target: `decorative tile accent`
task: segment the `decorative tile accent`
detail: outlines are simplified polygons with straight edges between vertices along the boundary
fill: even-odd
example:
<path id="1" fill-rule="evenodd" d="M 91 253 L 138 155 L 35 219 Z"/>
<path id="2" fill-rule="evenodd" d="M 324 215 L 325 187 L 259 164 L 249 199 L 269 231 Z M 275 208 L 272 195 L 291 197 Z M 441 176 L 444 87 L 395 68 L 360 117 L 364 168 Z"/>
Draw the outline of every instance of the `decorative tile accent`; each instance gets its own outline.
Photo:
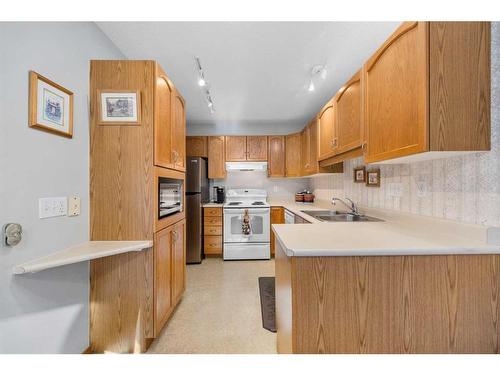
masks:
<path id="1" fill-rule="evenodd" d="M 343 175 L 323 177 L 311 180 L 311 189 L 315 192 L 320 189 L 322 199 L 329 199 L 333 196 L 348 197 L 362 205 L 397 210 L 411 213 L 491 226 L 500 226 L 500 22 L 492 22 L 491 65 L 491 110 L 492 132 L 491 136 L 492 148 L 490 152 L 409 164 L 393 165 L 381 165 L 381 187 L 376 189 L 353 183 L 352 178 L 353 168 L 362 164 L 362 157 L 345 162 Z M 402 197 L 390 196 L 389 183 L 402 183 Z"/>

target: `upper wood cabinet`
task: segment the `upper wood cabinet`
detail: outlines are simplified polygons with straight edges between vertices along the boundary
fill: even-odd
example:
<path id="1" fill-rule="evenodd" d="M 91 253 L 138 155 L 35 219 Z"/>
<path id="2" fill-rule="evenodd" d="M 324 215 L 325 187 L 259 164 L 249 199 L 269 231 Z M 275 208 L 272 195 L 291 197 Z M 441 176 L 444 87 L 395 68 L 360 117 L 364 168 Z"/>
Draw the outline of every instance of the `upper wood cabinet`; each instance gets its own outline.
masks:
<path id="1" fill-rule="evenodd" d="M 226 161 L 267 161 L 267 136 L 226 136 Z"/>
<path id="2" fill-rule="evenodd" d="M 334 155 L 336 149 L 335 136 L 335 113 L 334 100 L 332 99 L 321 109 L 318 115 L 318 160 L 322 160 Z"/>
<path id="3" fill-rule="evenodd" d="M 225 160 L 225 136 L 208 136 L 208 177 L 214 179 L 222 179 L 226 177 Z"/>
<path id="4" fill-rule="evenodd" d="M 295 133 L 286 136 L 286 143 L 285 147 L 286 155 L 286 177 L 296 177 L 301 176 L 301 133 Z"/>
<path id="5" fill-rule="evenodd" d="M 208 141 L 207 136 L 186 136 L 186 156 L 201 157 L 208 157 Z"/>
<path id="6" fill-rule="evenodd" d="M 490 22 L 404 22 L 364 65 L 364 118 L 366 137 L 365 162 L 374 162 L 403 157 L 429 151 L 472 151 L 489 150 L 490 143 Z"/>
<path id="7" fill-rule="evenodd" d="M 285 136 L 268 136 L 268 177 L 285 177 Z"/>
<path id="8" fill-rule="evenodd" d="M 334 102 L 336 106 L 336 113 L 335 132 L 334 143 L 336 143 L 336 154 L 340 154 L 362 146 L 362 124 L 361 120 L 362 112 L 361 83 L 361 71 L 358 71 L 339 91 L 334 98 Z"/>
<path id="9" fill-rule="evenodd" d="M 247 161 L 247 136 L 226 136 L 225 139 L 226 144 L 225 153 L 225 158 L 227 162 L 236 161 Z"/>
<path id="10" fill-rule="evenodd" d="M 156 73 L 154 89 L 155 94 L 154 99 L 154 164 L 166 168 L 173 168 L 172 145 L 174 141 L 172 138 L 172 97 L 174 89 L 172 84 L 160 66 L 156 63 Z"/>
<path id="11" fill-rule="evenodd" d="M 185 130 L 186 126 L 185 111 L 185 101 L 176 89 L 172 98 L 172 143 L 171 150 L 174 169 L 185 171 L 185 159 L 186 141 Z"/>
<path id="12" fill-rule="evenodd" d="M 268 146 L 267 148 L 268 136 L 247 136 L 247 161 L 267 161 L 268 157 Z"/>
<path id="13" fill-rule="evenodd" d="M 306 175 L 310 174 L 313 168 L 312 163 L 316 162 L 316 158 L 312 159 L 311 156 L 311 128 L 309 123 L 301 132 L 301 174 Z"/>

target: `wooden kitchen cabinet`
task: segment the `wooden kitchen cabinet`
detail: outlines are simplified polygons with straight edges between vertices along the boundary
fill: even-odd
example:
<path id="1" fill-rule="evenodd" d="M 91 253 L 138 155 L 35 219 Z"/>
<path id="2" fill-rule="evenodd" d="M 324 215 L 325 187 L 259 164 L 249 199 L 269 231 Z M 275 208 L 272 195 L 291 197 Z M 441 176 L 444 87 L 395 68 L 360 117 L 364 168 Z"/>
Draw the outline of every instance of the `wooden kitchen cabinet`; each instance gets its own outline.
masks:
<path id="1" fill-rule="evenodd" d="M 318 115 L 318 160 L 322 160 L 334 155 L 336 150 L 335 137 L 335 113 L 334 100 L 332 99 L 321 109 Z"/>
<path id="2" fill-rule="evenodd" d="M 267 148 L 268 136 L 247 136 L 247 143 L 246 141 L 247 149 L 247 161 L 268 161 L 268 146 Z"/>
<path id="3" fill-rule="evenodd" d="M 157 63 L 155 66 L 156 73 L 154 89 L 154 144 L 154 165 L 167 168 L 173 168 L 172 145 L 175 141 L 172 137 L 172 97 L 174 89 L 173 85 L 166 75 L 162 68 Z"/>
<path id="4" fill-rule="evenodd" d="M 208 178 L 215 179 L 224 179 L 226 176 L 225 161 L 225 141 L 224 136 L 208 136 Z"/>
<path id="5" fill-rule="evenodd" d="M 364 122 L 367 142 L 364 152 L 365 161 L 369 163 L 410 156 L 421 159 L 436 157 L 434 152 L 451 151 L 481 151 L 490 149 L 490 22 L 404 22 L 375 53 L 364 66 Z"/>
<path id="6" fill-rule="evenodd" d="M 227 162 L 247 161 L 247 136 L 225 136 L 225 158 Z"/>
<path id="7" fill-rule="evenodd" d="M 186 136 L 186 156 L 197 157 L 208 157 L 208 136 Z"/>
<path id="8" fill-rule="evenodd" d="M 267 161 L 267 136 L 225 136 L 226 146 L 226 161 L 232 161 L 236 162 L 241 161 Z"/>
<path id="9" fill-rule="evenodd" d="M 223 212 L 222 207 L 204 207 L 204 251 L 205 255 L 222 255 L 223 249 Z"/>
<path id="10" fill-rule="evenodd" d="M 268 136 L 268 177 L 285 177 L 285 136 Z"/>
<path id="11" fill-rule="evenodd" d="M 301 175 L 308 175 L 311 169 L 311 156 L 310 152 L 311 144 L 310 129 L 309 124 L 304 127 L 301 133 Z"/>
<path id="12" fill-rule="evenodd" d="M 271 224 L 281 224 L 285 223 L 284 212 L 284 208 L 282 207 L 271 207 L 270 216 Z M 274 233 L 271 228 L 270 242 L 270 246 L 271 256 L 274 256 L 275 252 L 275 237 Z"/>
<path id="13" fill-rule="evenodd" d="M 335 137 L 336 147 L 335 153 L 339 154 L 361 147 L 362 143 L 362 119 L 361 76 L 361 71 L 358 71 L 339 91 L 334 98 L 334 102 L 336 106 Z"/>
<path id="14" fill-rule="evenodd" d="M 174 89 L 172 108 L 172 150 L 173 168 L 177 170 L 185 171 L 186 141 L 185 130 L 186 126 L 185 111 L 185 104 L 184 100 L 178 91 Z"/>
<path id="15" fill-rule="evenodd" d="M 185 252 L 186 232 L 186 220 L 182 220 L 174 225 L 172 231 L 172 300 L 175 306 L 179 302 L 185 289 L 185 280 L 186 256 Z"/>
<path id="16" fill-rule="evenodd" d="M 296 133 L 285 136 L 285 141 L 286 139 L 285 151 L 286 159 L 285 157 L 286 165 L 286 177 L 297 177 L 301 175 L 301 133 Z"/>

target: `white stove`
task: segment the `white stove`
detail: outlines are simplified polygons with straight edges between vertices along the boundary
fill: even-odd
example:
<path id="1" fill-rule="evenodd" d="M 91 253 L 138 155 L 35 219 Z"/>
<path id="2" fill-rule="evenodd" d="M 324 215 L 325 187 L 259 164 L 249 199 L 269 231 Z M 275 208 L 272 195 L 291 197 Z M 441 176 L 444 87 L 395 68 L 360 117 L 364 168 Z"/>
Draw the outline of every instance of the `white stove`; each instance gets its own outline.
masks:
<path id="1" fill-rule="evenodd" d="M 223 207 L 224 215 L 224 249 L 223 256 L 224 260 L 261 259 L 270 259 L 270 206 L 267 202 L 267 191 L 260 189 L 229 189 L 226 194 L 226 202 Z M 246 227 L 245 219 L 247 219 L 248 227 Z"/>

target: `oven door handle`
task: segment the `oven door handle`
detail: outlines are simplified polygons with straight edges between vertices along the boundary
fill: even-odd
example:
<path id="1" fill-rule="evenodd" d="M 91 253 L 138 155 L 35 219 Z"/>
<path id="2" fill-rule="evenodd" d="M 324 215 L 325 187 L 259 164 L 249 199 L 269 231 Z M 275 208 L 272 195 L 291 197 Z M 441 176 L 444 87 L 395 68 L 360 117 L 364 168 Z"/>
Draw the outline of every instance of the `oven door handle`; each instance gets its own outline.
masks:
<path id="1" fill-rule="evenodd" d="M 249 214 L 251 214 L 266 213 L 270 212 L 269 208 L 259 209 L 249 208 L 248 211 Z M 230 208 L 228 209 L 224 209 L 224 213 L 231 214 L 241 214 L 245 212 L 245 209 L 234 209 Z"/>

